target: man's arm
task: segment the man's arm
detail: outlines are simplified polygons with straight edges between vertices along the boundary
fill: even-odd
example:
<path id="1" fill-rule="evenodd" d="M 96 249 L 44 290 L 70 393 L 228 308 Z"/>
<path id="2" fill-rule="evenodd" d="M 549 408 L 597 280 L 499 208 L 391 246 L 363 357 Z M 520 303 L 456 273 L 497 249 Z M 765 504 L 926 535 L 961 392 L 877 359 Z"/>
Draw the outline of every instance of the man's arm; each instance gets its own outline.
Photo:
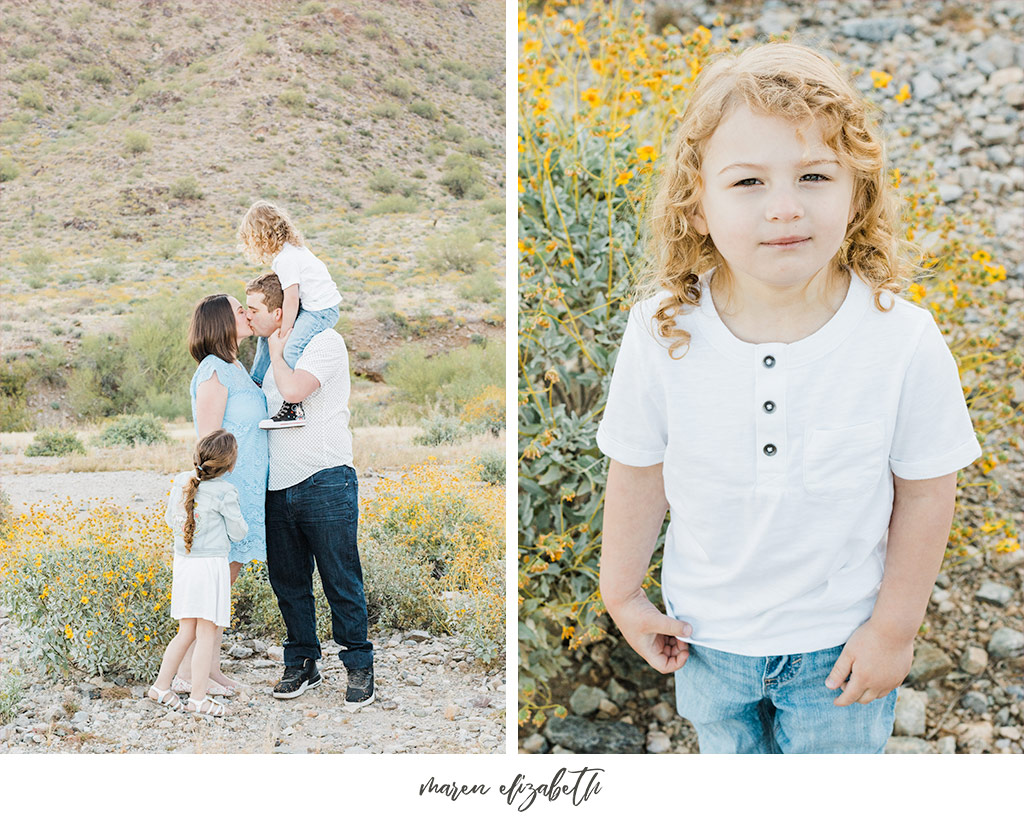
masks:
<path id="1" fill-rule="evenodd" d="M 609 613 L 629 645 L 659 672 L 670 673 L 682 667 L 688 656 L 689 645 L 675 637 L 690 635 L 689 625 L 665 615 L 650 602 L 642 587 L 668 506 L 665 497 L 661 464 L 648 467 L 631 467 L 611 459 L 606 489 L 600 569 L 600 591 Z"/>
<path id="2" fill-rule="evenodd" d="M 277 330 L 267 338 L 268 346 L 275 383 L 284 401 L 291 403 L 300 403 L 320 387 L 320 382 L 315 376 L 304 370 L 293 370 L 283 358 L 283 352 L 288 332 L 282 336 L 281 331 Z"/>
<path id="3" fill-rule="evenodd" d="M 952 521 L 956 494 L 956 472 L 938 478 L 919 480 L 907 480 L 894 476 L 894 503 L 890 522 L 883 579 L 871 618 L 851 636 L 826 682 L 828 689 L 834 689 L 846 683 L 842 693 L 833 703 L 838 706 L 869 702 L 885 695 L 901 684 L 909 671 L 913 660 L 913 642 L 924 616 L 930 594 L 943 559 Z"/>

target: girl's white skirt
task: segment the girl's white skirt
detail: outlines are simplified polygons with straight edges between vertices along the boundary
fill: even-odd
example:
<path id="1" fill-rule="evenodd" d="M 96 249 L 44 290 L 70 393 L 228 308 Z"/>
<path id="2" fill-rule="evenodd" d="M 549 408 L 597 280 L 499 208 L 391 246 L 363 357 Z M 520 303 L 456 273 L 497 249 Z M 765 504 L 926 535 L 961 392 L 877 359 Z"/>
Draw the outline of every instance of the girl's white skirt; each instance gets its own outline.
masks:
<path id="1" fill-rule="evenodd" d="M 230 572 L 228 556 L 208 557 L 192 557 L 175 553 L 173 563 L 173 574 L 171 598 L 171 617 L 178 620 L 185 618 L 202 618 L 226 629 L 230 624 Z"/>

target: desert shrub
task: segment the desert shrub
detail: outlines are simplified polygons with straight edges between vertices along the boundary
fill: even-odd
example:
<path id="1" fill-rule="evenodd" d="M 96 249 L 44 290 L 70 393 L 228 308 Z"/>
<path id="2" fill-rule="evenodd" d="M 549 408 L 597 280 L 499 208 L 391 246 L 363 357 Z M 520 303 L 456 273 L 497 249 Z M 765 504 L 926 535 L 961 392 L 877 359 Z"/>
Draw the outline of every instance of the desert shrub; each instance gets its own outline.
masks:
<path id="1" fill-rule="evenodd" d="M 16 517 L 9 536 L 0 546 L 0 596 L 14 620 L 32 633 L 36 651 L 49 668 L 111 677 L 117 674 L 147 680 L 156 674 L 165 646 L 175 632 L 177 623 L 169 615 L 171 572 L 167 551 L 171 535 L 163 521 L 163 511 L 159 506 L 140 514 L 127 512 L 110 504 L 99 504 L 83 516 L 69 498 L 64 503 L 32 508 L 28 514 Z"/>
<path id="2" fill-rule="evenodd" d="M 465 348 L 430 356 L 423 347 L 413 344 L 401 348 L 388 364 L 385 372 L 388 383 L 395 387 L 403 400 L 416 404 L 441 403 L 445 409 L 454 410 L 481 393 L 488 386 L 504 384 L 504 353 L 502 347 L 471 345 Z"/>
<path id="3" fill-rule="evenodd" d="M 126 150 L 132 154 L 139 154 L 150 150 L 152 145 L 152 140 L 150 136 L 142 132 L 130 130 L 125 135 L 124 143 Z"/>
<path id="4" fill-rule="evenodd" d="M 15 161 L 10 156 L 5 156 L 0 159 L 0 183 L 10 181 L 15 179 L 21 174 L 21 169 Z"/>
<path id="5" fill-rule="evenodd" d="M 600 3 L 579 3 L 549 17 L 529 14 L 519 28 L 522 51 L 519 130 L 519 378 L 519 678 L 520 721 L 541 725 L 551 711 L 566 712 L 552 701 L 552 688 L 574 682 L 620 641 L 601 603 L 597 582 L 606 461 L 596 446 L 596 432 L 628 313 L 632 273 L 644 252 L 639 243 L 651 184 L 661 166 L 659 159 L 694 79 L 714 50 L 710 31 L 701 27 L 673 45 L 648 31 L 640 9 L 628 18 Z M 998 499 L 1000 466 L 1018 442 L 1008 374 L 1020 368 L 1021 356 L 1000 330 L 1006 318 L 988 288 L 1006 274 L 971 235 L 964 237 L 964 218 L 936 217 L 937 196 L 914 187 L 907 196 L 910 239 L 936 233 L 932 252 L 923 262 L 930 276 L 911 287 L 907 297 L 930 308 L 959 363 L 971 412 L 985 455 L 960 475 L 960 494 L 949 544 L 951 554 L 972 546 L 999 551 L 1019 547 L 1014 517 Z M 586 31 L 597 60 L 564 59 L 573 41 L 555 33 L 569 15 Z M 658 604 L 661 552 L 657 549 L 644 585 L 651 600 Z M 985 331 L 965 323 L 969 309 L 985 319 Z"/>
<path id="6" fill-rule="evenodd" d="M 12 73 L 12 78 L 19 82 L 26 80 L 41 81 L 46 80 L 49 75 L 49 68 L 43 64 L 37 63 L 30 63 L 22 68 L 16 73 Z"/>
<path id="7" fill-rule="evenodd" d="M 476 475 L 481 481 L 492 485 L 504 486 L 506 482 L 506 461 L 505 454 L 497 450 L 487 450 L 473 460 L 473 464 Z"/>
<path id="8" fill-rule="evenodd" d="M 317 2 L 308 2 L 303 4 L 300 10 L 300 15 L 312 15 L 324 11 L 324 4 Z"/>
<path id="9" fill-rule="evenodd" d="M 370 113 L 373 117 L 377 118 L 394 119 L 400 116 L 402 110 L 395 102 L 385 102 L 376 105 L 370 108 Z"/>
<path id="10" fill-rule="evenodd" d="M 384 91 L 391 95 L 403 100 L 409 100 L 412 96 L 412 86 L 408 81 L 402 78 L 392 76 L 387 78 L 383 84 Z"/>
<path id="11" fill-rule="evenodd" d="M 38 247 L 35 247 L 21 254 L 21 260 L 26 266 L 29 271 L 34 274 L 40 274 L 45 271 L 53 261 L 52 256 L 44 250 Z"/>
<path id="12" fill-rule="evenodd" d="M 170 439 L 165 430 L 163 423 L 150 413 L 145 415 L 122 416 L 105 427 L 95 440 L 96 445 L 106 447 L 133 447 L 137 445 L 149 445 L 157 443 L 169 443 Z"/>
<path id="13" fill-rule="evenodd" d="M 409 196 L 396 193 L 386 196 L 370 206 L 365 210 L 368 215 L 415 212 L 419 210 L 420 206 L 419 198 L 413 196 Z"/>
<path id="14" fill-rule="evenodd" d="M 479 99 L 486 100 L 501 98 L 503 94 L 502 90 L 488 82 L 480 79 L 474 79 L 470 85 L 470 93 Z"/>
<path id="15" fill-rule="evenodd" d="M 453 631 L 459 633 L 484 661 L 491 661 L 504 652 L 504 494 L 490 487 L 479 488 L 430 462 L 405 471 L 400 478 L 378 480 L 374 498 L 365 505 L 359 521 L 368 601 L 374 604 L 379 625 L 406 629 L 421 628 L 436 632 Z"/>
<path id="16" fill-rule="evenodd" d="M 324 34 L 318 39 L 304 41 L 300 48 L 301 51 L 308 54 L 323 55 L 332 55 L 337 53 L 339 49 L 339 45 L 336 39 L 330 35 Z"/>
<path id="17" fill-rule="evenodd" d="M 488 431 L 495 435 L 505 428 L 506 424 L 505 409 L 505 391 L 501 386 L 494 385 L 485 387 L 483 391 L 471 398 L 463 407 L 459 417 L 468 430 L 472 432 Z"/>
<path id="18" fill-rule="evenodd" d="M 31 428 L 31 421 L 26 404 L 27 398 L 26 389 L 27 375 L 23 367 L 19 364 L 11 362 L 5 362 L 0 370 L 0 432 L 24 431 Z"/>
<path id="19" fill-rule="evenodd" d="M 245 45 L 246 52 L 251 55 L 269 55 L 274 53 L 274 49 L 267 40 L 266 36 L 260 33 L 256 33 L 247 38 Z"/>
<path id="20" fill-rule="evenodd" d="M 502 289 L 499 281 L 488 269 L 481 269 L 471 273 L 470 277 L 459 284 L 457 291 L 460 297 L 469 300 L 486 303 L 490 303 L 500 298 L 502 294 Z"/>
<path id="21" fill-rule="evenodd" d="M 5 490 L 0 486 L 0 539 L 3 539 L 8 533 L 13 515 L 13 510 L 10 499 Z"/>
<path id="22" fill-rule="evenodd" d="M 29 86 L 24 88 L 18 98 L 18 105 L 23 108 L 34 109 L 40 111 L 45 111 L 47 107 L 42 89 L 36 86 Z"/>
<path id="23" fill-rule="evenodd" d="M 18 669 L 5 664 L 3 673 L 0 677 L 0 725 L 8 724 L 16 715 L 18 706 L 24 696 L 24 689 L 25 683 L 23 675 Z"/>
<path id="24" fill-rule="evenodd" d="M 85 448 L 75 432 L 55 429 L 48 429 L 37 432 L 32 442 L 25 450 L 25 455 L 29 457 L 46 456 L 62 456 L 72 454 L 85 454 Z"/>
<path id="25" fill-rule="evenodd" d="M 278 96 L 278 100 L 281 104 L 295 112 L 301 112 L 306 106 L 306 98 L 304 93 L 297 89 L 289 89 L 284 91 Z"/>
<path id="26" fill-rule="evenodd" d="M 110 69 L 104 66 L 88 66 L 80 75 L 82 79 L 88 82 L 93 82 L 104 86 L 108 86 L 112 84 L 114 78 Z"/>
<path id="27" fill-rule="evenodd" d="M 483 173 L 477 161 L 469 155 L 454 153 L 446 158 L 443 172 L 439 181 L 454 197 L 461 198 L 481 199 L 485 194 Z"/>
<path id="28" fill-rule="evenodd" d="M 418 116 L 422 117 L 429 120 L 437 120 L 439 116 L 439 112 L 435 104 L 430 101 L 424 100 L 417 100 L 412 102 L 409 106 L 410 111 Z"/>
<path id="29" fill-rule="evenodd" d="M 199 187 L 198 181 L 192 176 L 177 179 L 172 183 L 169 189 L 170 197 L 183 200 L 197 200 L 202 199 L 204 195 Z"/>
<path id="30" fill-rule="evenodd" d="M 414 444 L 429 446 L 435 446 L 447 443 L 455 443 L 459 438 L 461 434 L 459 423 L 457 419 L 444 415 L 436 415 L 424 422 L 422 432 L 413 438 Z"/>
<path id="31" fill-rule="evenodd" d="M 469 138 L 469 132 L 463 125 L 456 123 L 450 123 L 446 125 L 443 135 L 445 140 L 460 143 Z"/>
<path id="32" fill-rule="evenodd" d="M 476 136 L 467 139 L 461 143 L 461 148 L 468 154 L 472 156 L 484 158 L 488 157 L 493 147 L 491 143 L 484 138 Z"/>
<path id="33" fill-rule="evenodd" d="M 232 588 L 232 627 L 254 637 L 268 638 L 282 643 L 288 634 L 268 577 L 267 568 L 264 562 L 254 561 L 245 565 Z M 320 638 L 330 638 L 333 634 L 331 612 L 318 574 L 313 575 L 313 585 L 317 633 Z"/>
<path id="34" fill-rule="evenodd" d="M 157 255 L 165 260 L 169 260 L 175 257 L 185 246 L 185 242 L 182 238 L 172 237 L 163 237 L 158 240 L 156 246 Z"/>
<path id="35" fill-rule="evenodd" d="M 389 169 L 382 168 L 375 171 L 371 176 L 367 184 L 371 190 L 386 194 L 393 192 L 400 183 L 400 179 L 398 175 Z"/>
<path id="36" fill-rule="evenodd" d="M 428 239 L 420 256 L 422 262 L 434 273 L 443 274 L 453 269 L 465 273 L 471 272 L 491 258 L 491 250 L 487 243 L 481 241 L 476 231 L 467 226 L 441 236 L 432 236 Z"/>

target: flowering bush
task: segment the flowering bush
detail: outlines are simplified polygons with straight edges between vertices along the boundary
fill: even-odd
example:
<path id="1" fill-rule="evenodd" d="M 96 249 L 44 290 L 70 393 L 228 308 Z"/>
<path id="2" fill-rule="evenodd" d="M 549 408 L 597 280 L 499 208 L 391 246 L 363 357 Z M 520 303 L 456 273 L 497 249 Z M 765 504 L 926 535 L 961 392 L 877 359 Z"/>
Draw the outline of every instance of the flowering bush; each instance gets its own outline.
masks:
<path id="1" fill-rule="evenodd" d="M 573 0 L 545 5 L 537 14 L 520 4 L 519 129 L 519 396 L 519 573 L 520 723 L 542 724 L 550 711 L 566 712 L 552 700 L 551 686 L 585 662 L 595 641 L 616 642 L 597 589 L 606 460 L 596 447 L 596 431 L 626 319 L 634 273 L 643 254 L 641 239 L 652 180 L 660 169 L 659 158 L 694 81 L 710 57 L 731 44 L 714 42 L 710 30 L 650 32 L 639 4 L 630 14 L 623 4 Z M 906 192 L 909 239 L 922 246 L 922 278 L 910 288 L 908 298 L 930 308 L 958 360 L 972 416 L 985 450 L 983 459 L 960 474 L 960 497 L 950 541 L 951 555 L 980 549 L 1011 550 L 1018 546 L 1016 525 L 999 500 L 998 466 L 1019 443 L 1020 415 L 1011 404 L 1010 374 L 1020 374 L 1021 356 L 1004 335 L 1005 311 L 990 289 L 1006 274 L 977 243 L 981 230 L 942 214 L 931 180 L 903 181 L 895 171 L 892 182 Z M 659 547 L 645 582 L 649 597 L 658 603 Z M 894 95 L 882 77 L 875 77 L 876 95 Z M 903 87 L 892 99 L 904 101 L 910 93 Z"/>

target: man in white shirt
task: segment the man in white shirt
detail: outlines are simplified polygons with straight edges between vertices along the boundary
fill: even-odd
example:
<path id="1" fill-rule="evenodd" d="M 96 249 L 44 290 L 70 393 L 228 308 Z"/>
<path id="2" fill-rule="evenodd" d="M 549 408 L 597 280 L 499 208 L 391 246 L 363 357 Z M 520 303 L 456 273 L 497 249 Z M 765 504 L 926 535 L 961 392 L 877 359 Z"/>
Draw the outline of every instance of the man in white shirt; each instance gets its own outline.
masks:
<path id="1" fill-rule="evenodd" d="M 312 577 L 314 560 L 331 610 L 334 640 L 343 648 L 339 656 L 349 673 L 345 709 L 354 710 L 374 700 L 373 648 L 367 637 L 367 610 L 356 537 L 358 514 L 358 482 L 353 465 L 348 403 L 350 388 L 347 351 L 342 337 L 331 328 L 313 336 L 292 370 L 282 356 L 288 335 L 280 336 L 283 294 L 277 275 L 268 272 L 247 284 L 248 317 L 254 333 L 267 338 L 271 364 L 261 384 L 271 409 L 278 408 L 282 402 L 304 403 L 309 414 L 305 427 L 268 431 L 270 470 L 266 508 L 268 574 L 288 631 L 284 649 L 285 674 L 272 693 L 279 699 L 295 698 L 322 681 L 315 661 L 322 656 L 316 630 Z"/>

